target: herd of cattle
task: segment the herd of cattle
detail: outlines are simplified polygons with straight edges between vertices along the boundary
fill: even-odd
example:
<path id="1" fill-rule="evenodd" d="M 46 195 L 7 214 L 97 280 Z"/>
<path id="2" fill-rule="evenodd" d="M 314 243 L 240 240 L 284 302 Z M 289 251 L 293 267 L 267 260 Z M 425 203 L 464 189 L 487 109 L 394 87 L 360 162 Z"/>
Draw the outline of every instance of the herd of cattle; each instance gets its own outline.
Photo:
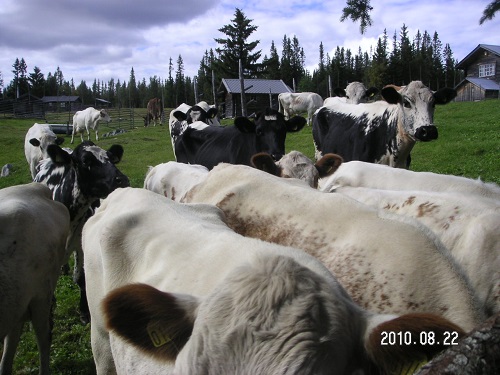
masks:
<path id="1" fill-rule="evenodd" d="M 40 355 L 40 374 L 48 374 L 53 296 L 60 269 L 75 251 L 74 278 L 80 288 L 80 310 L 82 322 L 91 324 L 91 346 L 98 374 L 311 374 L 396 373 L 431 359 L 436 353 L 456 343 L 488 317 L 500 313 L 500 186 L 456 176 L 406 170 L 411 149 L 417 140 L 425 141 L 438 138 L 433 119 L 434 104 L 447 104 L 456 94 L 449 88 L 434 93 L 417 81 L 404 87 L 387 86 L 381 90 L 382 101 L 363 103 L 376 92 L 355 82 L 324 103 L 311 93 L 279 95 L 280 111 L 268 108 L 251 118 L 237 117 L 233 126 L 220 126 L 216 109 L 204 102 L 191 106 L 183 104 L 171 112 L 169 122 L 170 138 L 176 159 L 145 169 L 144 188 L 132 188 L 127 177 L 116 166 L 125 152 L 118 144 L 105 151 L 88 139 L 72 149 L 61 148 L 62 139 L 55 136 L 47 125 L 36 124 L 26 133 L 25 152 L 34 183 L 0 189 L 0 287 L 0 338 L 4 338 L 0 374 L 10 374 L 24 321 L 32 320 Z M 312 161 L 296 150 L 285 155 L 286 134 L 302 130 L 309 121 L 297 114 L 306 112 L 311 120 L 317 160 Z M 73 135 L 97 128 L 98 122 L 110 119 L 94 108 L 75 114 Z M 162 117 L 161 102 L 151 100 L 145 125 Z"/>

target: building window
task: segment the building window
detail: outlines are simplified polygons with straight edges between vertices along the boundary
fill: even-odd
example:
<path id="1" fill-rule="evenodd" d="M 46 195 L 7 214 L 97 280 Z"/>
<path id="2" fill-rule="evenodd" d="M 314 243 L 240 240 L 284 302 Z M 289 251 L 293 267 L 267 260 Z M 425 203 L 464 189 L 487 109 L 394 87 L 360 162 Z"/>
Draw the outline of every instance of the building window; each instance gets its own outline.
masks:
<path id="1" fill-rule="evenodd" d="M 479 65 L 479 77 L 486 77 L 495 75 L 495 64 L 493 63 L 489 64 L 487 64 Z"/>

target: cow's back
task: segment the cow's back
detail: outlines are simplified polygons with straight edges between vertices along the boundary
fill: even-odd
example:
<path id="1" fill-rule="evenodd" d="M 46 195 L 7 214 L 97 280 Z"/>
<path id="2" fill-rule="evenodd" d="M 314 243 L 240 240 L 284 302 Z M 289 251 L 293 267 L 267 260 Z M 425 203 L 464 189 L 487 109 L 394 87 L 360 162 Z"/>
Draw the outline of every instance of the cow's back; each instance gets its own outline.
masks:
<path id="1" fill-rule="evenodd" d="M 448 252 L 430 231 L 412 220 L 376 211 L 352 199 L 304 188 L 304 184 L 277 178 L 243 166 L 221 165 L 211 171 L 206 179 L 187 194 L 185 201 L 214 204 L 221 208 L 228 218 L 228 224 L 241 234 L 303 249 L 323 262 L 338 278 L 356 302 L 367 309 L 383 313 L 400 313 L 422 311 L 440 313 L 467 329 L 471 329 L 483 316 L 476 297 L 463 271 L 456 263 Z"/>
<path id="2" fill-rule="evenodd" d="M 2 233 L 0 237 L 0 283 L 2 290 L 0 297 L 0 340 L 13 327 L 22 316 L 27 317 L 28 306 L 34 299 L 45 298 L 53 292 L 64 258 L 64 248 L 69 229 L 69 215 L 67 209 L 61 204 L 52 200 L 50 189 L 36 182 L 31 184 L 14 186 L 0 190 L 0 227 Z"/>

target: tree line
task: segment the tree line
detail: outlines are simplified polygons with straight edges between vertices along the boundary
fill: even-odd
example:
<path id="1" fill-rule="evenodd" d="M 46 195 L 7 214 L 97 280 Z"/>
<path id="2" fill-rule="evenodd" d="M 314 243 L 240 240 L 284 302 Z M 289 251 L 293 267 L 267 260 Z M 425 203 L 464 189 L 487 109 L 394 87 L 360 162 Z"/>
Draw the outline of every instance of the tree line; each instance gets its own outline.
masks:
<path id="1" fill-rule="evenodd" d="M 72 80 L 66 81 L 60 67 L 45 76 L 36 65 L 29 74 L 26 60 L 17 58 L 12 66 L 15 78 L 4 88 L 3 99 L 13 99 L 28 93 L 38 97 L 66 95 L 79 96 L 85 104 L 92 104 L 96 98 L 108 100 L 114 107 L 145 107 L 151 97 L 161 97 L 166 108 L 173 108 L 182 103 L 194 103 L 198 100 L 221 102 L 221 78 L 238 78 L 240 61 L 244 78 L 281 79 L 295 91 L 311 91 L 319 93 L 324 98 L 330 96 L 332 87 L 344 87 L 351 81 L 361 81 L 367 86 L 381 87 L 386 84 L 406 85 L 413 80 L 420 80 L 434 90 L 447 86 L 454 87 L 462 78 L 463 72 L 455 69 L 456 63 L 450 45 L 442 43 L 436 30 L 432 35 L 424 30 L 411 37 L 405 24 L 390 38 L 385 29 L 376 46 L 367 51 L 355 51 L 342 47 L 337 47 L 332 54 L 326 53 L 323 42 L 319 43 L 317 66 L 312 72 L 306 69 L 304 51 L 297 36 L 284 35 L 281 41 L 281 55 L 273 40 L 268 53 L 262 56 L 262 50 L 258 50 L 259 40 L 250 41 L 251 34 L 258 28 L 240 9 L 236 8 L 233 20 L 218 30 L 225 36 L 215 39 L 219 47 L 204 52 L 196 77 L 185 76 L 183 59 L 180 54 L 175 63 L 170 57 L 167 80 L 154 76 L 137 80 L 132 66 L 128 82 L 111 79 L 107 82 L 96 79 L 89 86 L 83 79 L 78 85 Z"/>

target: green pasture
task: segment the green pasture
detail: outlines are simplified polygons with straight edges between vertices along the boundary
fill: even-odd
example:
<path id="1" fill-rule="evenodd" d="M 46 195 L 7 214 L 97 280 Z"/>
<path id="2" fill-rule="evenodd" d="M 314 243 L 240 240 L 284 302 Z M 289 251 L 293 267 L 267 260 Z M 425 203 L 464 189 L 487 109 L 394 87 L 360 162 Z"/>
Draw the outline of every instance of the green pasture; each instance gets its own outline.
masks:
<path id="1" fill-rule="evenodd" d="M 500 184 L 500 100 L 488 100 L 480 102 L 464 102 L 438 106 L 435 113 L 435 123 L 439 129 L 439 139 L 428 143 L 417 143 L 412 152 L 411 170 L 457 175 Z M 79 293 L 70 276 L 61 276 L 57 289 L 55 316 L 51 357 L 51 367 L 53 374 L 95 374 L 90 343 L 90 327 L 80 325 L 77 310 Z M 174 159 L 167 125 L 144 128 L 139 123 L 137 127 L 117 136 L 102 138 L 96 143 L 103 148 L 108 148 L 113 144 L 121 144 L 126 152 L 118 168 L 129 177 L 132 186 L 141 188 L 148 167 Z M 0 178 L 0 188 L 27 183 L 31 180 L 28 166 L 24 154 L 24 138 L 27 130 L 37 120 L 0 118 L 0 168 L 7 163 L 12 164 L 13 168 L 9 176 Z M 38 374 L 38 352 L 32 328 L 27 324 L 17 353 L 14 374 Z M 286 142 L 287 151 L 299 150 L 311 158 L 314 156 L 311 128 L 307 127 L 300 132 L 288 135 Z M 99 128 L 102 135 L 115 129 L 111 127 L 103 126 Z M 70 147 L 70 136 L 66 136 L 63 146 Z M 230 124 L 231 120 L 224 120 L 223 124 Z M 80 142 L 79 136 L 75 141 L 75 145 Z M 91 140 L 95 142 L 93 133 Z"/>

